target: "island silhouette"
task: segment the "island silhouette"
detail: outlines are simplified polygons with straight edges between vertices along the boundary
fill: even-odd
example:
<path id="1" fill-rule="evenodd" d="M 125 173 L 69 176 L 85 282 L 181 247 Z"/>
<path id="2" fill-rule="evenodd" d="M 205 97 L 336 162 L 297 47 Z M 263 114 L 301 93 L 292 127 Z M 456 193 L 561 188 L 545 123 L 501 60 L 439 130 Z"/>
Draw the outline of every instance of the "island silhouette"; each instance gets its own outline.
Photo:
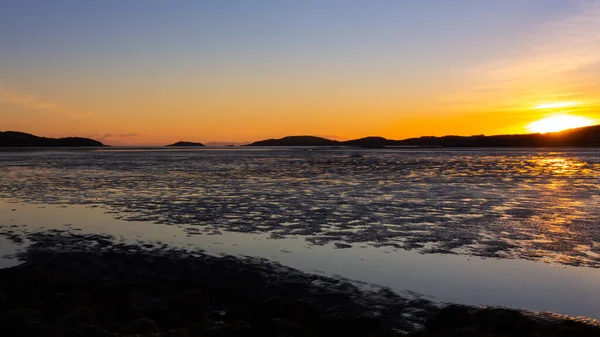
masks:
<path id="1" fill-rule="evenodd" d="M 339 141 L 331 140 L 324 138 L 313 136 L 289 136 L 279 139 L 270 139 L 254 142 L 245 146 L 333 146 L 342 144 Z"/>
<path id="2" fill-rule="evenodd" d="M 180 141 L 173 144 L 167 145 L 165 146 L 169 147 L 204 147 L 205 145 L 201 143 L 197 142 Z"/>
<path id="3" fill-rule="evenodd" d="M 13 131 L 6 131 L 4 132 L 0 132 L 0 147 L 92 147 L 107 146 L 100 142 L 89 138 L 77 137 L 55 138 L 51 138 L 41 137 L 26 133 Z"/>
<path id="4" fill-rule="evenodd" d="M 596 147 L 600 146 L 600 125 L 592 126 L 566 130 L 559 132 L 547 133 L 500 135 L 484 136 L 486 135 L 462 136 L 449 135 L 440 137 L 432 136 L 426 136 L 401 140 L 393 140 L 375 136 L 345 141 L 339 141 L 313 136 L 290 136 L 279 139 L 270 139 L 254 142 L 246 146 L 343 146 L 366 147 Z"/>
<path id="5" fill-rule="evenodd" d="M 241 146 L 271 146 L 276 147 L 281 146 L 334 147 L 338 146 L 359 147 L 404 147 L 408 148 L 413 147 L 600 147 L 600 125 L 570 129 L 558 132 L 548 133 L 497 135 L 487 136 L 483 135 L 463 136 L 450 135 L 438 137 L 434 136 L 426 136 L 401 140 L 395 140 L 374 136 L 344 141 L 331 140 L 326 138 L 306 135 L 284 137 L 279 139 L 270 139 L 253 142 Z M 107 146 L 102 143 L 93 139 L 80 137 L 52 138 L 41 137 L 26 133 L 13 131 L 0 132 L 0 147 L 86 147 Z M 197 142 L 179 141 L 166 147 L 204 147 L 204 144 Z"/>

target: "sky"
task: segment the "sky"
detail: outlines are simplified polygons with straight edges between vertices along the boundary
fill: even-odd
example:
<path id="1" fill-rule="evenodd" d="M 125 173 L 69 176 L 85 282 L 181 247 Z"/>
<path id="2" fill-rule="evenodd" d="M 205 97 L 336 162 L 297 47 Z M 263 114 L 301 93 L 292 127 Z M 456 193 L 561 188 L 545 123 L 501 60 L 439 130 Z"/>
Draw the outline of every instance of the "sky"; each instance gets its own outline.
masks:
<path id="1" fill-rule="evenodd" d="M 322 136 L 342 140 L 376 135 L 396 139 L 427 135 L 456 135 L 526 133 L 528 124 L 542 118 L 566 114 L 600 121 L 600 0 L 371 0 L 367 1 L 347 0 L 190 0 L 168 1 L 146 0 L 1 0 L 0 5 L 0 131 L 14 130 L 52 137 L 77 136 L 91 137 L 112 145 L 161 145 L 179 140 L 241 142 L 295 135 Z"/>

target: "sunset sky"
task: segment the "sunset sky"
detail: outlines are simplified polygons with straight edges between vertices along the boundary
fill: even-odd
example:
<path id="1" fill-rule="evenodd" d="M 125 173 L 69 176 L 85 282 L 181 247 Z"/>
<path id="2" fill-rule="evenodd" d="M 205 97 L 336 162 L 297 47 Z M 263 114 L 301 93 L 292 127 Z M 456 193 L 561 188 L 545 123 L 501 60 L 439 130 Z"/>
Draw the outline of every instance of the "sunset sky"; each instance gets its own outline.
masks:
<path id="1" fill-rule="evenodd" d="M 568 114 L 596 123 L 600 118 L 600 0 L 391 0 L 387 1 L 323 0 L 223 0 L 199 1 L 111 0 L 99 1 L 77 0 L 1 0 L 0 5 L 0 131 L 15 130 L 46 136 L 87 136 L 115 145 L 152 145 L 179 141 L 251 141 L 289 135 L 313 135 L 344 139 L 375 135 L 396 139 L 425 135 L 523 133 L 533 130 L 527 125 L 542 118 Z"/>

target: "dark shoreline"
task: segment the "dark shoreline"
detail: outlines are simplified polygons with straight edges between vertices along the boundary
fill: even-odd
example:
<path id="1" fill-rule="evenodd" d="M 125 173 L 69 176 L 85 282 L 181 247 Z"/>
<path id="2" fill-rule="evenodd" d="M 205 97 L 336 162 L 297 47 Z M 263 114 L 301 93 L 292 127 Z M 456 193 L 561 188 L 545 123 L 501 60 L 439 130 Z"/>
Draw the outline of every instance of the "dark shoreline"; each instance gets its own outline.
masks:
<path id="1" fill-rule="evenodd" d="M 557 132 L 542 134 L 538 133 L 498 135 L 487 136 L 483 135 L 463 136 L 450 135 L 444 136 L 425 136 L 400 140 L 387 139 L 379 136 L 373 136 L 344 141 L 333 140 L 325 138 L 306 135 L 298 136 L 289 136 L 278 139 L 270 139 L 253 142 L 247 146 L 353 146 L 371 148 L 379 148 L 401 146 L 462 148 L 460 147 L 520 147 L 524 148 L 533 147 L 595 147 L 600 146 L 600 125 L 569 129 Z"/>
<path id="2" fill-rule="evenodd" d="M 2 235 L 17 242 L 29 242 L 28 248 L 15 256 L 25 262 L 18 266 L 0 270 L 0 319 L 6 332 L 13 336 L 322 336 L 400 336 L 408 333 L 414 336 L 598 336 L 600 329 L 581 323 L 505 309 L 485 309 L 452 305 L 440 311 L 438 305 L 418 296 L 401 296 L 386 288 L 366 288 L 342 279 L 308 274 L 261 259 L 228 256 L 216 257 L 202 252 L 171 248 L 158 242 L 136 245 L 116 243 L 112 237 L 101 235 L 83 235 L 55 230 L 37 233 Z"/>

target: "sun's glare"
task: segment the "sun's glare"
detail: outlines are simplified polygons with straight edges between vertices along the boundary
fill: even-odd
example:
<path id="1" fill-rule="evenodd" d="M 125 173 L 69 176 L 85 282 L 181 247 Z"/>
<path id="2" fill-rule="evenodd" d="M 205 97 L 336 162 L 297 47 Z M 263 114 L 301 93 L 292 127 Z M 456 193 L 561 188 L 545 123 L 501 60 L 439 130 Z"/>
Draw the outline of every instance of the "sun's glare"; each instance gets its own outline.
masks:
<path id="1" fill-rule="evenodd" d="M 534 107 L 534 109 L 554 109 L 570 107 L 575 106 L 581 104 L 578 102 L 557 102 L 553 103 L 550 103 L 540 104 Z"/>
<path id="2" fill-rule="evenodd" d="M 545 118 L 532 122 L 527 125 L 527 129 L 531 132 L 536 133 L 540 133 L 557 132 L 569 129 L 594 125 L 594 121 L 591 119 L 585 117 L 569 115 L 556 115 L 549 117 Z"/>

